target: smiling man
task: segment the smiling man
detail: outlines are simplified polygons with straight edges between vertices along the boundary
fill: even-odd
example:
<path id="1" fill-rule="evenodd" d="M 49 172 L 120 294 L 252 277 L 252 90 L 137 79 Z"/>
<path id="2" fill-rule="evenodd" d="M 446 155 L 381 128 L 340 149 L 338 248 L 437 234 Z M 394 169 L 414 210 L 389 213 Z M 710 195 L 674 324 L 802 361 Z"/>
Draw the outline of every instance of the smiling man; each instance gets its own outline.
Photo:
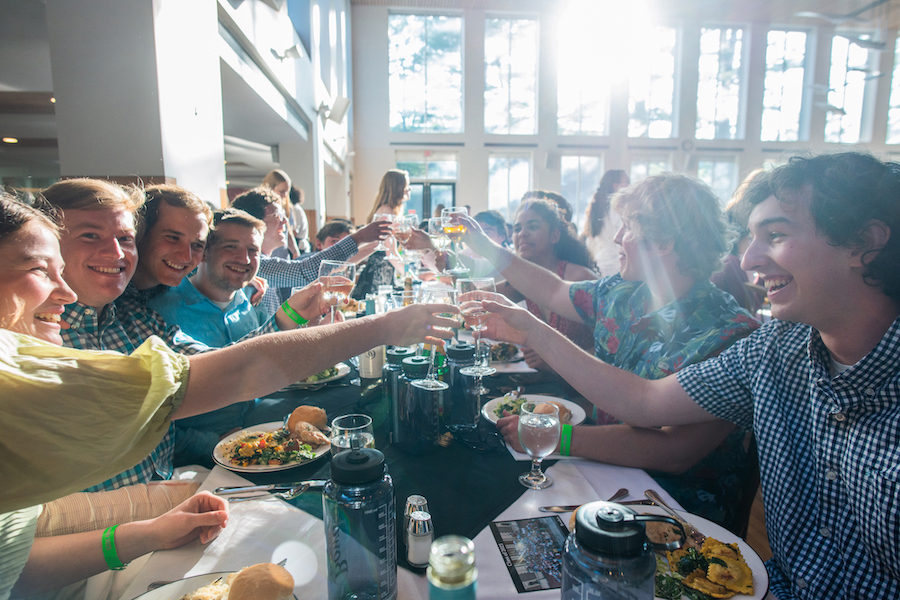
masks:
<path id="1" fill-rule="evenodd" d="M 752 240 L 743 257 L 741 266 L 764 277 L 774 319 L 718 356 L 659 380 L 645 380 L 606 364 L 589 355 L 564 352 L 570 342 L 526 312 L 503 301 L 484 303 L 493 312 L 486 336 L 530 345 L 590 402 L 631 424 L 646 427 L 708 422 L 717 417 L 753 429 L 757 439 L 768 534 L 774 556 L 767 564 L 771 591 L 779 598 L 900 598 L 900 336 L 900 163 L 885 163 L 862 153 L 791 158 L 790 162 L 753 181 L 737 206 L 747 219 Z"/>

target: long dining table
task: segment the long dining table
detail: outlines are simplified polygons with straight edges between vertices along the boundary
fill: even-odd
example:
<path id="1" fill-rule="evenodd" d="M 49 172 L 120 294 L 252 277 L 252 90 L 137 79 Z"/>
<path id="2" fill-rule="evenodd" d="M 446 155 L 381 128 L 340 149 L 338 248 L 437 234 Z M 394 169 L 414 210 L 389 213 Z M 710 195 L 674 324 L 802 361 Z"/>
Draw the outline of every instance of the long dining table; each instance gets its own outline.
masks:
<path id="1" fill-rule="evenodd" d="M 408 495 L 425 495 L 433 518 L 435 535 L 458 534 L 475 540 L 479 598 L 512 598 L 518 594 L 490 528 L 490 522 L 545 516 L 537 507 L 552 504 L 578 504 L 607 498 L 622 487 L 630 489 L 630 499 L 642 498 L 644 489 L 656 488 L 671 505 L 679 506 L 645 471 L 570 458 L 544 461 L 555 485 L 543 490 L 526 490 L 517 479 L 531 464 L 515 458 L 498 437 L 493 424 L 482 419 L 476 432 L 456 439 L 428 453 L 408 454 L 391 444 L 388 422 L 389 408 L 379 381 L 362 379 L 357 386 L 349 383 L 359 375 L 354 368 L 349 375 L 320 389 L 283 391 L 261 399 L 250 413 L 248 425 L 280 421 L 301 403 L 324 407 L 329 418 L 358 411 L 373 416 L 376 448 L 383 451 L 394 486 L 398 523 L 402 524 L 402 512 Z M 111 599 L 131 600 L 146 592 L 151 582 L 175 580 L 201 574 L 236 570 L 255 563 L 285 561 L 296 582 L 295 593 L 299 600 L 327 598 L 325 536 L 322 521 L 321 490 L 310 490 L 289 502 L 274 499 L 232 504 L 228 525 L 216 540 L 205 546 L 196 541 L 178 549 L 157 552 L 120 573 L 105 596 Z M 201 485 L 203 491 L 225 486 L 325 479 L 330 475 L 330 458 L 326 457 L 288 470 L 271 473 L 236 473 L 215 465 Z M 523 383 L 527 392 L 571 398 L 573 394 L 560 380 L 540 374 L 500 375 L 484 379 L 493 397 Z M 399 599 L 428 598 L 428 584 L 423 570 L 410 568 L 405 559 L 400 525 L 397 529 Z M 529 592 L 529 599 L 559 598 L 559 589 Z M 566 523 L 570 514 L 560 515 Z"/>

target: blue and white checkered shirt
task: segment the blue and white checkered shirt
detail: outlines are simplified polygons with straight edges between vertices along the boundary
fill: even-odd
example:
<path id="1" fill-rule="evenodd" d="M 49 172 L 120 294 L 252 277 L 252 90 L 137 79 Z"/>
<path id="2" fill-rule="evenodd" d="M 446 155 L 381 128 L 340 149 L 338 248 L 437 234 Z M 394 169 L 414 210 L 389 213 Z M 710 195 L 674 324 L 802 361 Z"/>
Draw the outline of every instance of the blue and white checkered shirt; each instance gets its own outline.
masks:
<path id="1" fill-rule="evenodd" d="M 129 285 L 125 292 L 112 304 L 107 305 L 101 312 L 77 302 L 66 306 L 62 318 L 70 327 L 61 331 L 64 346 L 88 350 L 108 350 L 129 354 L 152 335 L 158 336 L 171 348 L 181 354 L 189 355 L 207 351 L 212 348 L 191 338 L 176 325 L 169 326 L 159 314 L 143 304 L 147 294 Z M 122 486 L 148 482 L 155 478 L 168 479 L 173 473 L 174 431 L 172 425 L 157 447 L 150 455 L 134 467 L 85 491 L 113 490 Z M 279 330 L 271 318 L 266 324 L 245 337 L 244 339 Z"/>
<path id="2" fill-rule="evenodd" d="M 898 317 L 873 351 L 850 368 L 832 377 L 831 357 L 818 332 L 809 326 L 775 320 L 716 357 L 680 371 L 678 381 L 695 402 L 714 415 L 745 427 L 753 426 L 758 445 L 768 534 L 774 557 L 768 564 L 772 591 L 779 599 L 798 598 L 900 598 L 900 321 Z"/>
<path id="3" fill-rule="evenodd" d="M 278 288 L 284 288 L 303 287 L 316 280 L 318 276 L 319 266 L 323 260 L 344 261 L 358 253 L 358 246 L 352 237 L 346 236 L 332 246 L 321 251 L 306 255 L 294 260 L 262 255 L 258 272 L 259 276 L 265 278 L 270 286 L 262 301 L 261 306 L 265 308 L 270 317 L 275 314 L 280 305 L 280 299 L 278 295 Z"/>

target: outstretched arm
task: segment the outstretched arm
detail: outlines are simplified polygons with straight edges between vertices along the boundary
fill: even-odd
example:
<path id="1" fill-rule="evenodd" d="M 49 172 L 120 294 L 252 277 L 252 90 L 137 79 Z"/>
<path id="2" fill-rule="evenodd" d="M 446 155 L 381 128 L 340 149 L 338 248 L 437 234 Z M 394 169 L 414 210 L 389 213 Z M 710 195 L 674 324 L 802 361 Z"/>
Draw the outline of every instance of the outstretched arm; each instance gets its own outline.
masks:
<path id="1" fill-rule="evenodd" d="M 418 304 L 386 313 L 329 325 L 265 335 L 224 348 L 190 357 L 190 374 L 184 399 L 176 414 L 179 419 L 210 411 L 235 402 L 266 395 L 332 366 L 341 361 L 384 344 L 405 345 L 451 337 L 456 320 L 436 315 L 457 310 L 445 304 Z"/>
<path id="2" fill-rule="evenodd" d="M 640 428 L 627 425 L 581 426 L 573 427 L 570 445 L 570 455 L 586 458 L 605 463 L 629 467 L 655 470 L 675 474 L 683 473 L 700 461 L 716 448 L 734 428 L 734 424 L 720 420 L 715 420 L 709 422 L 658 428 Z M 501 418 L 496 426 L 506 441 L 519 452 L 523 452 L 518 440 L 518 416 Z"/>
<path id="3" fill-rule="evenodd" d="M 511 251 L 495 243 L 482 231 L 478 222 L 469 217 L 457 215 L 453 218 L 466 225 L 466 232 L 463 239 L 472 249 L 492 263 L 504 276 L 509 284 L 525 297 L 569 320 L 581 321 L 581 317 L 576 310 L 569 296 L 570 282 L 565 281 L 549 270 L 521 258 Z"/>
<path id="4" fill-rule="evenodd" d="M 204 544 L 214 539 L 226 524 L 228 516 L 227 502 L 207 492 L 200 492 L 158 518 L 119 525 L 114 534 L 117 557 L 124 564 L 152 551 L 179 547 L 197 538 Z M 102 551 L 102 530 L 84 533 L 36 538 L 25 567 L 15 586 L 13 597 L 26 596 L 55 589 L 105 571 L 108 567 Z"/>
<path id="5" fill-rule="evenodd" d="M 711 421 L 714 417 L 694 403 L 680 385 L 676 377 L 672 376 L 657 380 L 647 380 L 607 364 L 581 349 L 560 333 L 525 310 L 511 303 L 502 296 L 480 292 L 485 299 L 482 306 L 492 312 L 484 336 L 531 347 L 553 369 L 588 400 L 606 412 L 632 425 L 644 427 L 653 427 Z"/>

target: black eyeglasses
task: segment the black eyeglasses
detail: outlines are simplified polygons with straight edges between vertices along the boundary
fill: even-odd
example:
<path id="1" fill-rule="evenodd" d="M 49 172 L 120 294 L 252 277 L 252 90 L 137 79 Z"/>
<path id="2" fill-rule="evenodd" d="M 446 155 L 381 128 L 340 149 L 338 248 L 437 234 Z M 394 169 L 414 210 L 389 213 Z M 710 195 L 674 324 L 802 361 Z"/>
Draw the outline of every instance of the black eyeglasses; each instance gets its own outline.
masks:
<path id="1" fill-rule="evenodd" d="M 493 452 L 506 449 L 506 444 L 503 438 L 498 431 L 486 432 L 477 429 L 472 431 L 454 432 L 454 439 L 476 452 L 483 453 Z"/>

